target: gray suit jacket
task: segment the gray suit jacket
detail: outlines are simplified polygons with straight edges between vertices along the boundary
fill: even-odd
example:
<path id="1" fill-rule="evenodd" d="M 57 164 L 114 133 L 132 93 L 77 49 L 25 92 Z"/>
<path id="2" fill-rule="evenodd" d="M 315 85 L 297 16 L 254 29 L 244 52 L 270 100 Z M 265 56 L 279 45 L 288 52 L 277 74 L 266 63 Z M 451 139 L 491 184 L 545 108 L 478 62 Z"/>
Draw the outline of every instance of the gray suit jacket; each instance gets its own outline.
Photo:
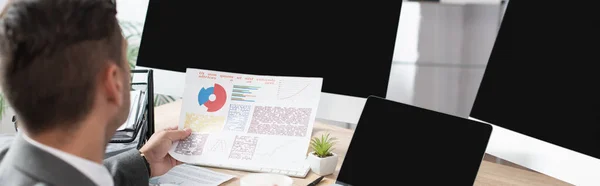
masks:
<path id="1" fill-rule="evenodd" d="M 75 168 L 57 157 L 42 150 L 30 144 L 18 135 L 17 136 L 10 147 L 0 150 L 0 185 L 3 186 L 63 186 L 91 186 L 95 185 L 93 181 L 84 175 Z M 104 161 L 104 164 L 112 174 L 114 180 L 115 186 L 148 186 L 149 178 L 148 171 L 144 161 L 137 150 L 133 149 L 109 158 Z"/>

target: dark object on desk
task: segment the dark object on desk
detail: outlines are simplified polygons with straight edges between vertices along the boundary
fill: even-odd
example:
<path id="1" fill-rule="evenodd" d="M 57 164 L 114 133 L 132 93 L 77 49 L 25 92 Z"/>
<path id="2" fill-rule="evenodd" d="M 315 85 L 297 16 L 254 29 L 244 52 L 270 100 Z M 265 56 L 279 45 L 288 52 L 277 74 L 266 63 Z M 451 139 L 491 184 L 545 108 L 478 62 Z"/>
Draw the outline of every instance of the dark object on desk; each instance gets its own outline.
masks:
<path id="1" fill-rule="evenodd" d="M 132 103 L 129 117 L 125 124 L 119 128 L 111 140 L 111 143 L 130 143 L 136 140 L 140 128 L 144 128 L 148 129 L 141 132 L 148 132 L 140 134 L 145 136 L 147 140 L 154 131 L 154 104 L 153 81 L 153 75 L 152 70 L 132 70 L 131 74 L 140 73 L 147 73 L 147 78 L 145 82 L 132 82 L 132 93 L 136 91 L 136 94 L 132 94 Z"/>
<path id="2" fill-rule="evenodd" d="M 321 176 L 306 186 L 315 186 L 319 183 L 321 182 L 324 177 L 325 176 Z"/>
<path id="3" fill-rule="evenodd" d="M 18 131 L 18 127 L 16 117 L 16 115 L 13 115 L 12 120 L 12 121 L 14 124 L 15 131 L 19 132 Z"/>
<path id="4" fill-rule="evenodd" d="M 421 108 L 372 96 L 368 98 L 353 136 L 335 184 L 344 185 L 389 185 L 390 181 L 422 185 L 473 185 L 486 149 L 492 130 L 492 126 L 471 120 Z M 382 148 L 388 151 L 373 154 L 374 145 L 387 145 Z M 434 180 L 430 175 L 435 175 Z"/>
<path id="5" fill-rule="evenodd" d="M 107 158 L 134 148 L 140 149 L 154 132 L 154 113 L 153 70 L 131 70 L 132 74 L 147 74 L 146 78 L 144 82 L 136 82 L 132 80 L 132 91 L 138 92 L 139 96 L 135 98 L 133 93 L 131 98 L 137 101 L 132 102 L 132 106 L 128 120 L 123 126 L 118 129 L 107 146 L 105 154 L 106 154 L 105 158 Z"/>

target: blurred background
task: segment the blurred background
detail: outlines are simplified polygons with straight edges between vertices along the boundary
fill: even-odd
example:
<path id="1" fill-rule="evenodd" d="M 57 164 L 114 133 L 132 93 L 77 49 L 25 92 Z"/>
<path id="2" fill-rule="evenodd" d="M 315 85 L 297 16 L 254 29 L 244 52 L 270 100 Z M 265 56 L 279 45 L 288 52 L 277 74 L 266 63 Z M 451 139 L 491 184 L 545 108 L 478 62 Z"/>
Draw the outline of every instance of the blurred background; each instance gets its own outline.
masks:
<path id="1" fill-rule="evenodd" d="M 405 1 L 402 7 L 388 90 L 387 98 L 397 101 L 445 113 L 464 117 L 468 116 L 487 63 L 501 20 L 506 2 L 499 0 L 449 0 L 431 1 Z M 131 65 L 135 66 L 140 37 L 142 33 L 148 0 L 117 0 L 118 8 L 118 17 L 121 22 L 124 34 L 130 43 L 127 54 Z M 1 118 L 0 133 L 14 133 L 13 112 L 0 95 L 0 113 Z M 180 98 L 161 95 L 155 95 L 156 106 L 174 101 Z M 353 124 L 339 123 L 329 121 L 329 123 L 350 128 L 355 128 Z M 4 6 L 7 0 L 0 0 L 0 6 Z"/>
<path id="2" fill-rule="evenodd" d="M 487 64 L 503 15 L 506 1 L 478 0 L 468 1 L 450 0 L 448 1 L 405 1 L 402 7 L 394 55 L 387 94 L 387 98 L 393 100 L 457 116 L 468 117 Z M 355 125 L 340 123 L 338 125 L 354 129 Z"/>
<path id="3" fill-rule="evenodd" d="M 503 6 L 500 2 L 496 3 L 481 0 L 481 3 L 469 3 L 465 4 L 432 2 L 417 2 L 413 1 L 405 2 L 402 8 L 396 45 L 387 97 L 394 100 L 450 114 L 467 117 L 476 94 L 497 34 L 503 13 Z"/>

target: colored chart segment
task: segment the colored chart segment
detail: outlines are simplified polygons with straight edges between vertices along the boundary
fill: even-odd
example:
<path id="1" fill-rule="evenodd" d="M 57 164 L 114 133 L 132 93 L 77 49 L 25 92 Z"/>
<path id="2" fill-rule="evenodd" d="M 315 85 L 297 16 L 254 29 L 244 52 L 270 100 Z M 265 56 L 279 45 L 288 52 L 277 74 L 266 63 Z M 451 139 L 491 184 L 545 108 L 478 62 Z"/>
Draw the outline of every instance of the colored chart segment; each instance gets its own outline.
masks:
<path id="1" fill-rule="evenodd" d="M 186 115 L 184 125 L 185 128 L 190 128 L 194 132 L 200 132 L 204 133 L 219 132 L 221 131 L 225 123 L 225 116 L 214 116 L 202 114 L 194 113 L 186 113 Z"/>
<path id="2" fill-rule="evenodd" d="M 256 100 L 256 91 L 260 90 L 261 87 L 257 86 L 237 85 L 233 85 L 233 88 L 231 96 L 231 100 L 234 101 L 251 102 L 255 102 Z"/>
<path id="3" fill-rule="evenodd" d="M 225 89 L 220 85 L 215 83 L 213 87 L 203 88 L 199 91 L 198 96 L 198 101 L 199 105 L 207 107 L 207 111 L 210 112 L 215 112 L 221 109 L 224 105 L 227 99 L 227 95 Z M 214 101 L 210 101 L 209 97 L 212 95 L 215 95 L 215 99 Z"/>

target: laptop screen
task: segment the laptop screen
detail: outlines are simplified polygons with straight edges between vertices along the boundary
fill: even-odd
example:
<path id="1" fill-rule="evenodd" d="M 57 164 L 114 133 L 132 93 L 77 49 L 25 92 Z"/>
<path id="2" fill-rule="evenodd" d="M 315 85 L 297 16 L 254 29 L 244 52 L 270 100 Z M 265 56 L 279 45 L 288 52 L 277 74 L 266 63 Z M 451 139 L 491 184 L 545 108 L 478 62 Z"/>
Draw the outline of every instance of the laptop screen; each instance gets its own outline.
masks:
<path id="1" fill-rule="evenodd" d="M 378 185 L 398 182 L 407 183 L 419 183 L 419 185 L 473 185 L 475 179 L 485 152 L 492 129 L 490 125 L 467 119 L 425 109 L 372 96 L 368 98 L 354 134 L 337 179 L 337 185 Z"/>

